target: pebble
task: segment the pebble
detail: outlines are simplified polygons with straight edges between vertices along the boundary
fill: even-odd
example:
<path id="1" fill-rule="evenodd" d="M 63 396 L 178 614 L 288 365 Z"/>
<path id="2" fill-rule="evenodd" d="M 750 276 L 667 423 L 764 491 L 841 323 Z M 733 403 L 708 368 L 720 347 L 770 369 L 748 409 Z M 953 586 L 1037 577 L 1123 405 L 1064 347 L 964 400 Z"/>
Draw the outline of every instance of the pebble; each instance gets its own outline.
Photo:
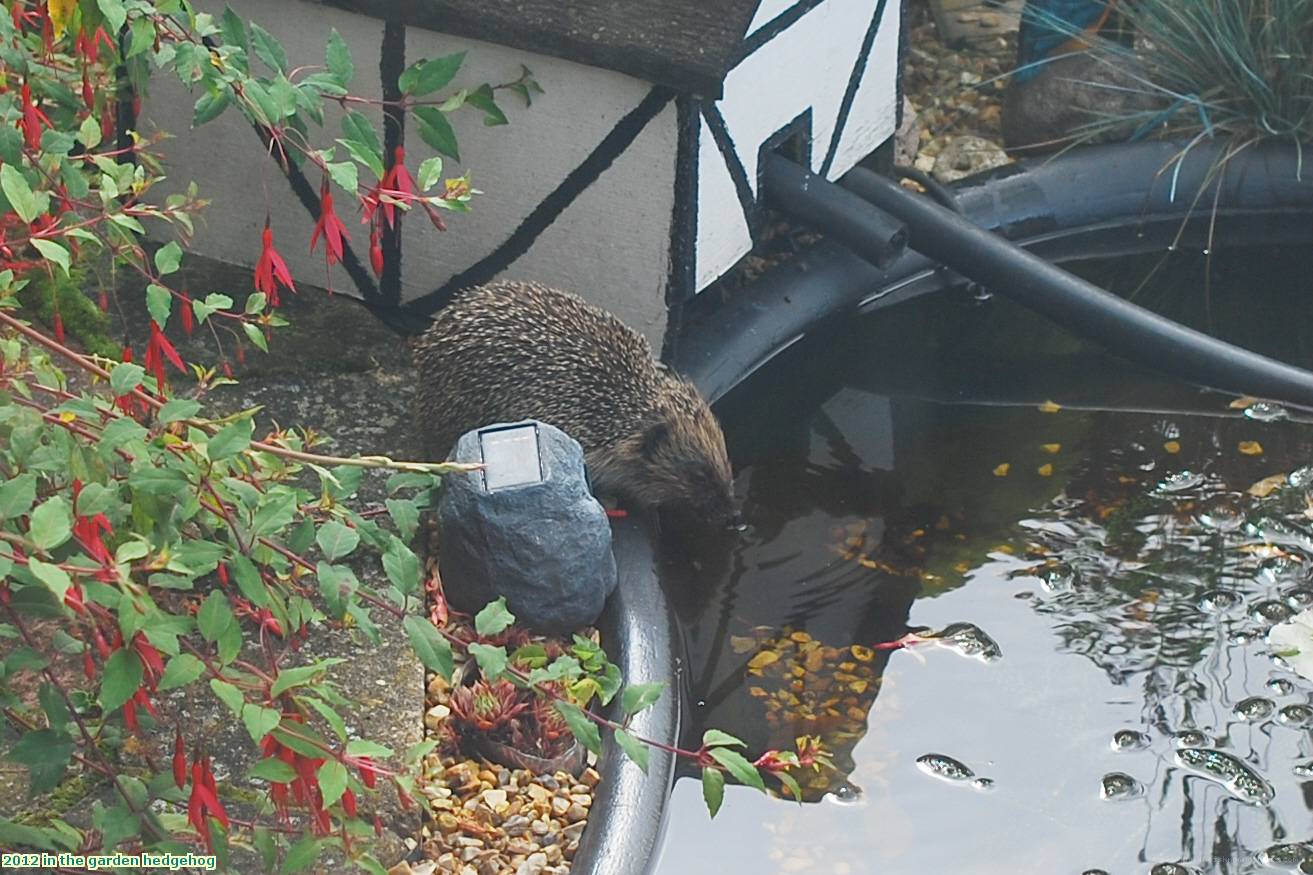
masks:
<path id="1" fill-rule="evenodd" d="M 485 804 L 493 811 L 499 813 L 503 812 L 508 806 L 507 791 L 501 789 L 493 790 L 485 790 L 482 794 L 482 798 Z"/>
<path id="2" fill-rule="evenodd" d="M 582 805 L 578 803 L 571 803 L 568 808 L 565 815 L 572 823 L 578 821 L 584 820 L 588 814 L 588 810 Z"/>

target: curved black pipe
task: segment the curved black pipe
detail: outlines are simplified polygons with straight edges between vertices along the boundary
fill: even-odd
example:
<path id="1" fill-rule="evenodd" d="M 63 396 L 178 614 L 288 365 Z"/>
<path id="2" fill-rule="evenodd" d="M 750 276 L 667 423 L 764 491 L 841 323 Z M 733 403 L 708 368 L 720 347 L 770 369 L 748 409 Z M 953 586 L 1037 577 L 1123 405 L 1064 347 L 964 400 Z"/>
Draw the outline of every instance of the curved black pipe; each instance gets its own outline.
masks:
<path id="1" fill-rule="evenodd" d="M 807 169 L 771 151 L 762 158 L 761 191 L 772 207 L 803 225 L 822 230 L 880 268 L 888 268 L 901 256 L 907 246 L 908 236 L 906 227 L 859 196 L 848 193 Z"/>
<path id="2" fill-rule="evenodd" d="M 1132 361 L 1205 386 L 1313 407 L 1313 374 L 1219 340 L 1158 315 L 1075 276 L 888 179 L 859 167 L 846 174 L 841 184 L 907 223 L 917 250 L 993 290 L 1039 312 L 1079 336 L 1085 337 Z"/>
<path id="3" fill-rule="evenodd" d="M 1229 245 L 1279 244 L 1306 245 L 1313 243 L 1313 180 L 1300 176 L 1300 156 L 1294 147 L 1251 147 L 1233 158 L 1214 189 L 1206 186 L 1222 145 L 1199 146 L 1178 162 L 1180 146 L 1159 142 L 1075 148 L 1056 158 L 1026 161 L 962 180 L 950 187 L 969 221 L 1052 258 L 1089 257 L 1093 237 L 1129 253 L 1166 249 L 1184 232 L 1186 239 L 1201 237 L 1206 227 L 1185 224 L 1188 216 L 1217 215 L 1218 239 Z M 925 255 L 910 250 L 888 270 L 880 270 L 836 243 L 826 241 L 766 273 L 749 288 L 721 303 L 700 295 L 685 310 L 686 320 L 672 365 L 715 401 L 825 319 L 888 305 L 955 285 L 959 278 Z M 1206 194 L 1195 203 L 1194 194 L 1203 188 Z"/>
<path id="4" fill-rule="evenodd" d="M 653 542 L 655 523 L 642 517 L 617 520 L 613 526 L 613 544 L 619 582 L 599 622 L 604 647 L 616 661 L 626 684 L 663 682 L 668 686 L 654 706 L 636 715 L 629 726 L 633 734 L 672 745 L 678 741 L 680 729 L 681 672 L 676 621 L 657 579 Z M 588 827 L 584 832 L 571 866 L 572 875 L 641 875 L 649 870 L 657 855 L 664 827 L 666 806 L 674 778 L 674 755 L 650 748 L 647 774 L 625 756 L 611 734 L 607 734 L 597 768 L 603 777 L 590 810 Z M 610 714 L 617 721 L 624 715 Z"/>

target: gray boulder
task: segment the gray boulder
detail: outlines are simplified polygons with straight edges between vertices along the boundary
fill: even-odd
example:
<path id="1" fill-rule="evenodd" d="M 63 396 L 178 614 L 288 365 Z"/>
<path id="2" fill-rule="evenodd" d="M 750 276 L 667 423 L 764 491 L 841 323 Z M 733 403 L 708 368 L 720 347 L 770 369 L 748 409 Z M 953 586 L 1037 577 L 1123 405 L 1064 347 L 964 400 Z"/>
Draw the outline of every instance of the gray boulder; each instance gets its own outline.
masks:
<path id="1" fill-rule="evenodd" d="M 541 480 L 532 483 L 489 458 L 487 471 L 444 476 L 438 505 L 439 533 L 439 567 L 448 600 L 459 610 L 473 612 L 502 595 L 519 622 L 544 633 L 560 634 L 594 623 L 617 582 L 609 522 L 604 510 L 589 491 L 580 444 L 557 428 L 544 423 L 532 423 L 537 426 Z M 485 463 L 482 435 L 502 426 L 491 426 L 462 435 L 449 457 L 451 461 Z"/>

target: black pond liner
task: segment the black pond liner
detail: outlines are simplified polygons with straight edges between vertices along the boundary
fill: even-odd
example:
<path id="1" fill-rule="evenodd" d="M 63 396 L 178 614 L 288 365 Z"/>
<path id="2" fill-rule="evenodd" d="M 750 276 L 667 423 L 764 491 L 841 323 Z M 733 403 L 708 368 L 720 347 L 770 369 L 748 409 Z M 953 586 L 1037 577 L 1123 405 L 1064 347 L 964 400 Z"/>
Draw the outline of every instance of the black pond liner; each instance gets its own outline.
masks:
<path id="1" fill-rule="evenodd" d="M 1206 246 L 1212 221 L 1214 245 L 1313 244 L 1313 166 L 1299 179 L 1300 158 L 1294 148 L 1252 147 L 1230 160 L 1219 190 L 1209 189 L 1198 199 L 1218 151 L 1213 147 L 1196 147 L 1177 167 L 1178 146 L 1160 143 L 1080 148 L 1048 160 L 1032 160 L 964 180 L 951 187 L 966 218 L 1054 262 L 1159 251 L 1176 240 L 1181 246 Z M 962 285 L 964 278 L 912 250 L 881 270 L 836 243 L 826 241 L 769 272 L 725 303 L 701 299 L 690 306 L 671 366 L 694 381 L 713 403 L 808 332 L 840 319 Z M 648 519 L 628 518 L 613 526 L 620 583 L 599 624 L 605 645 L 629 683 L 666 681 L 669 692 L 632 724 L 635 733 L 674 745 L 678 741 L 683 664 L 676 623 L 660 586 L 654 560 L 655 525 Z M 607 736 L 598 768 L 603 777 L 572 867 L 573 875 L 644 875 L 658 856 L 675 764 L 672 756 L 653 749 L 646 777 Z"/>

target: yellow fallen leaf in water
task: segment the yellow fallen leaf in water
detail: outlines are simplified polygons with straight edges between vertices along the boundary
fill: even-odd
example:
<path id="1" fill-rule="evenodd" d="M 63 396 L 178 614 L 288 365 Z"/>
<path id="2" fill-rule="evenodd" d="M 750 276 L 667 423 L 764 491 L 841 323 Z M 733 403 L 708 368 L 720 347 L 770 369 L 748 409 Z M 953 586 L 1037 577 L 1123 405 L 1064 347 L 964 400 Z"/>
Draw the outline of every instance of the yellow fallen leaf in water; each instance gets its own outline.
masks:
<path id="1" fill-rule="evenodd" d="M 1163 445 L 1163 450 L 1169 454 L 1177 454 L 1181 451 L 1181 446 L 1179 442 L 1174 440 L 1168 440 Z"/>
<path id="2" fill-rule="evenodd" d="M 1047 400 L 1038 406 L 1038 411 L 1045 413 L 1056 413 L 1062 409 L 1060 405 L 1051 400 Z"/>
<path id="3" fill-rule="evenodd" d="M 1251 485 L 1246 491 L 1250 495 L 1261 498 L 1266 497 L 1281 487 L 1285 485 L 1287 478 L 1286 474 L 1282 473 L 1269 476 L 1258 481 Z"/>
<path id="4" fill-rule="evenodd" d="M 1127 485 L 1137 483 L 1138 481 L 1136 478 L 1124 475 L 1119 475 L 1118 480 L 1120 484 Z"/>
<path id="5" fill-rule="evenodd" d="M 960 561 L 953 566 L 955 572 L 962 574 L 966 574 L 971 570 L 971 566 L 968 562 Z"/>
<path id="6" fill-rule="evenodd" d="M 1238 445 L 1238 451 L 1242 454 L 1251 456 L 1264 454 L 1263 446 L 1257 441 L 1241 441 Z"/>
<path id="7" fill-rule="evenodd" d="M 751 669 L 760 669 L 770 665 L 778 661 L 779 657 L 778 653 L 772 650 L 764 650 L 759 652 L 749 661 L 748 666 Z"/>
<path id="8" fill-rule="evenodd" d="M 853 658 L 861 662 L 870 662 L 874 658 L 875 652 L 870 648 L 855 644 L 850 647 Z"/>
<path id="9" fill-rule="evenodd" d="M 1061 443 L 1047 443 L 1041 445 L 1042 451 L 1051 455 L 1055 455 L 1061 451 Z"/>
<path id="10" fill-rule="evenodd" d="M 1050 477 L 1053 473 L 1053 464 L 1047 463 L 1037 469 L 1038 474 L 1043 477 Z"/>
<path id="11" fill-rule="evenodd" d="M 1260 399 L 1246 395 L 1232 400 L 1228 405 L 1230 409 L 1246 409 L 1259 401 Z"/>
<path id="12" fill-rule="evenodd" d="M 1010 463 L 1001 463 L 993 469 L 993 475 L 997 477 L 1005 477 L 1009 474 L 1010 467 Z"/>
<path id="13" fill-rule="evenodd" d="M 757 645 L 756 641 L 753 637 L 738 636 L 730 635 L 730 645 L 733 653 L 740 654 L 753 650 Z"/>

